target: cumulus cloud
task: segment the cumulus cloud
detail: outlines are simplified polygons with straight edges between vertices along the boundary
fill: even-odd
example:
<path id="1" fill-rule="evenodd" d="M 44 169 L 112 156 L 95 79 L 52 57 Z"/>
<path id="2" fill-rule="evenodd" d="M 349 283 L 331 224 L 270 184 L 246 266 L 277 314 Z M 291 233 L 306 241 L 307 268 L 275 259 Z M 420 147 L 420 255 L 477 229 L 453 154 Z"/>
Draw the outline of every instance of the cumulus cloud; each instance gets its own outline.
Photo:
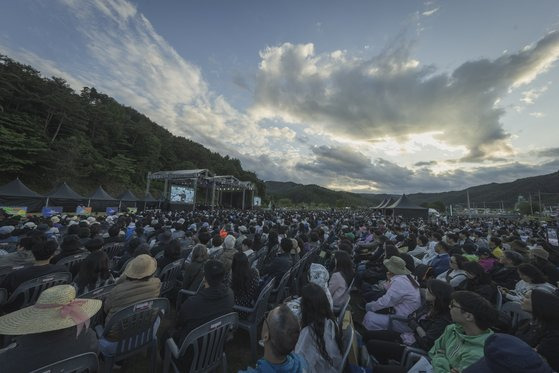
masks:
<path id="1" fill-rule="evenodd" d="M 508 142 L 510 135 L 504 130 L 501 120 L 505 110 L 493 104 L 512 89 L 528 84 L 545 71 L 559 58 L 559 32 L 552 32 L 533 45 L 515 53 L 501 56 L 493 60 L 484 59 L 464 63 L 450 74 L 440 73 L 432 66 L 424 66 L 410 56 L 410 43 L 400 42 L 392 45 L 380 54 L 368 60 L 348 56 L 343 50 L 316 55 L 313 43 L 296 45 L 288 43 L 267 48 L 260 53 L 261 59 L 255 93 L 255 102 L 250 112 L 257 119 L 278 117 L 287 122 L 308 124 L 316 130 L 337 137 L 373 141 L 387 137 L 400 138 L 428 132 L 440 132 L 436 139 L 453 146 L 465 146 L 469 150 L 463 161 L 477 161 L 512 152 Z"/>

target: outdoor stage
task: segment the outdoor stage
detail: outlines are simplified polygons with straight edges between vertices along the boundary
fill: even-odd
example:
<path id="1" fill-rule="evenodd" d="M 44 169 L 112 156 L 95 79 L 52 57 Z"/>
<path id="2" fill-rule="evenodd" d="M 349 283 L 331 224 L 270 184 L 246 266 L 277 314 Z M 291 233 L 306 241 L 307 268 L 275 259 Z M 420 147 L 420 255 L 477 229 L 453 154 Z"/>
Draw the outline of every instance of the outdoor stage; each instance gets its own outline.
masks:
<path id="1" fill-rule="evenodd" d="M 195 169 L 191 170 L 160 171 L 153 173 L 148 173 L 146 191 L 146 196 L 150 191 L 151 181 L 154 180 L 164 181 L 163 198 L 162 207 L 172 210 L 184 209 L 185 205 L 192 206 L 193 210 L 200 206 L 208 207 L 212 209 L 217 208 L 225 208 L 250 209 L 254 207 L 254 193 L 255 187 L 251 181 L 241 181 L 231 175 L 222 175 L 218 176 L 214 175 L 207 169 Z"/>

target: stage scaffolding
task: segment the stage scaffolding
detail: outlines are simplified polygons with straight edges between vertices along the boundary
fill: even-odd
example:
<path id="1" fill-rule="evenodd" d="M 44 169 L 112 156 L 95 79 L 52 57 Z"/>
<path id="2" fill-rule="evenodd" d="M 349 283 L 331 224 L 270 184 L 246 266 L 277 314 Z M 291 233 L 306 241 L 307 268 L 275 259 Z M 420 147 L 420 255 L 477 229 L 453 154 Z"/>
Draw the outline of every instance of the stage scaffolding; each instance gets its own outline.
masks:
<path id="1" fill-rule="evenodd" d="M 194 192 L 193 205 L 193 211 L 196 207 L 196 202 L 199 187 L 205 189 L 205 205 L 208 205 L 209 194 L 211 189 L 211 209 L 213 210 L 216 205 L 216 203 L 221 206 L 223 201 L 223 196 L 228 193 L 230 197 L 230 204 L 233 205 L 233 193 L 242 192 L 241 209 L 245 209 L 247 190 L 250 194 L 250 208 L 253 204 L 255 187 L 253 183 L 249 181 L 241 181 L 231 175 L 226 175 L 218 176 L 206 169 L 195 169 L 193 170 L 160 171 L 153 173 L 149 172 L 147 177 L 146 194 L 149 193 L 151 180 L 164 180 L 164 189 L 163 196 L 166 201 L 169 201 L 169 181 L 175 184 L 186 185 L 193 188 Z"/>

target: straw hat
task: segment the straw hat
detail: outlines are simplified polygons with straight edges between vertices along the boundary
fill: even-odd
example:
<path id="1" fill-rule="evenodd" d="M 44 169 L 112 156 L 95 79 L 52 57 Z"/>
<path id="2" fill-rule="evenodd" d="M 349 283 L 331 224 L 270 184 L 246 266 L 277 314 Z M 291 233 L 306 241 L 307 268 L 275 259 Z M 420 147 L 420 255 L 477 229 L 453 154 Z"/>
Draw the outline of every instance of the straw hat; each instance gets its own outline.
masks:
<path id="1" fill-rule="evenodd" d="M 102 305 L 102 301 L 94 299 L 76 299 L 76 292 L 74 287 L 70 285 L 59 285 L 44 290 L 40 295 L 35 305 L 24 308 L 1 317 L 0 318 L 0 334 L 11 335 L 24 335 L 40 333 L 64 329 L 78 325 L 78 334 L 83 325 L 88 323 L 89 319 L 98 312 Z"/>
<path id="2" fill-rule="evenodd" d="M 136 257 L 129 262 L 125 269 L 123 274 L 127 277 L 133 279 L 139 279 L 147 277 L 153 275 L 157 269 L 157 261 L 152 257 L 146 254 L 143 254 Z"/>
<path id="3" fill-rule="evenodd" d="M 407 275 L 412 273 L 406 268 L 406 264 L 404 260 L 402 258 L 395 256 L 393 256 L 389 259 L 387 259 L 383 261 L 384 266 L 388 269 L 388 271 L 396 275 Z"/>

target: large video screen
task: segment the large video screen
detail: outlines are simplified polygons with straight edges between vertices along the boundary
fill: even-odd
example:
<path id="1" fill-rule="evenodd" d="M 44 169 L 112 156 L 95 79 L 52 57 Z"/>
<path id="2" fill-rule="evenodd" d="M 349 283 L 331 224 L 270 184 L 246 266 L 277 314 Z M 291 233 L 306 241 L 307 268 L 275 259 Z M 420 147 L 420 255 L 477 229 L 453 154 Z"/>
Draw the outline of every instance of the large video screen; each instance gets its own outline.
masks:
<path id="1" fill-rule="evenodd" d="M 194 189 L 188 187 L 177 185 L 171 185 L 170 198 L 170 203 L 193 203 L 194 197 Z"/>

